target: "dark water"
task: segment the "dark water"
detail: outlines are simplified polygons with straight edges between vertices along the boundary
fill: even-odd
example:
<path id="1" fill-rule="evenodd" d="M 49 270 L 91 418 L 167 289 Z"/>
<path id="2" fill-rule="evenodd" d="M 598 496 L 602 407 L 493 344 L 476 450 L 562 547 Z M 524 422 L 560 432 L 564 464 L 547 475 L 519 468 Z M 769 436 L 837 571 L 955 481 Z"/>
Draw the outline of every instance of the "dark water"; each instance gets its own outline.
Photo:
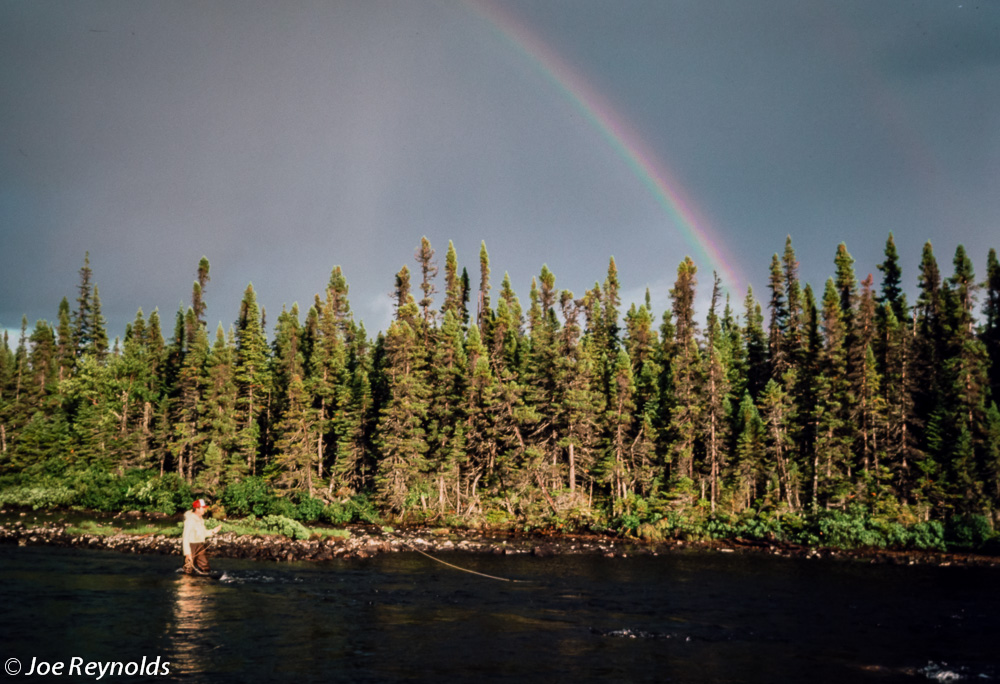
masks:
<path id="1" fill-rule="evenodd" d="M 1000 677 L 1000 572 L 984 569 L 871 566 L 867 564 L 708 553 L 610 559 L 586 556 L 539 558 L 446 554 L 448 561 L 483 572 L 526 580 L 513 585 L 455 571 L 415 554 L 390 554 L 367 561 L 323 564 L 261 564 L 216 558 L 214 568 L 226 572 L 221 582 L 176 575 L 177 558 L 33 547 L 0 546 L 0 660 L 18 657 L 24 673 L 34 657 L 49 662 L 154 661 L 169 662 L 169 676 L 149 677 L 148 681 L 286 681 L 291 682 L 464 681 L 873 682 L 951 681 L 952 674 L 974 682 Z M 95 681 L 94 677 L 48 677 L 53 681 Z M 101 682 L 137 679 L 108 675 Z"/>

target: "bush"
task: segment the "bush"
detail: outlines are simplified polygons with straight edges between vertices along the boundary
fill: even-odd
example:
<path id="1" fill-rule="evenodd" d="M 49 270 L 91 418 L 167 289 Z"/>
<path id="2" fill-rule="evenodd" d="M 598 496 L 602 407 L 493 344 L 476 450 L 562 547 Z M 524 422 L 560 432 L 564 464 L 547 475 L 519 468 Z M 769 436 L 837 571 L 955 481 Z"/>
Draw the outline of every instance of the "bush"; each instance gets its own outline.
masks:
<path id="1" fill-rule="evenodd" d="M 299 522 L 285 516 L 277 515 L 266 515 L 259 523 L 261 529 L 265 531 L 274 532 L 296 540 L 304 540 L 309 539 L 312 533 L 303 525 Z"/>
<path id="2" fill-rule="evenodd" d="M 272 508 L 276 498 L 261 477 L 251 476 L 242 480 L 228 485 L 223 493 L 221 502 L 229 515 L 244 516 L 261 516 L 273 513 Z"/>
<path id="3" fill-rule="evenodd" d="M 306 522 L 314 522 L 319 520 L 324 510 L 323 502 L 307 495 L 302 495 L 299 499 L 297 507 L 297 519 Z"/>
<path id="4" fill-rule="evenodd" d="M 365 494 L 359 494 L 343 502 L 334 502 L 323 508 L 320 518 L 333 524 L 345 524 L 353 522 L 365 522 L 375 524 L 380 524 L 379 516 L 374 506 Z"/>
<path id="5" fill-rule="evenodd" d="M 169 515 L 185 510 L 191 505 L 194 495 L 189 485 L 176 473 L 170 473 L 163 476 L 155 476 L 152 471 L 134 470 L 129 472 L 117 483 L 120 493 L 118 510 L 135 510 L 163 513 Z"/>
<path id="6" fill-rule="evenodd" d="M 914 548 L 924 550 L 945 551 L 944 526 L 940 521 L 934 520 L 930 521 L 920 522 L 912 526 L 909 531 L 910 535 L 910 542 Z"/>
<path id="7" fill-rule="evenodd" d="M 289 498 L 271 495 L 272 497 L 266 509 L 266 514 L 276 516 L 286 517 L 294 520 L 299 518 L 299 511 L 297 507 Z"/>
<path id="8" fill-rule="evenodd" d="M 974 514 L 951 517 L 948 522 L 945 538 L 948 546 L 953 549 L 966 551 L 977 550 L 984 546 L 994 535 L 988 519 L 984 515 Z"/>
<path id="9" fill-rule="evenodd" d="M 35 510 L 72 506 L 77 502 L 77 492 L 70 488 L 62 485 L 42 486 L 22 486 L 5 487 L 0 493 L 0 506 L 7 506 L 30 507 Z"/>

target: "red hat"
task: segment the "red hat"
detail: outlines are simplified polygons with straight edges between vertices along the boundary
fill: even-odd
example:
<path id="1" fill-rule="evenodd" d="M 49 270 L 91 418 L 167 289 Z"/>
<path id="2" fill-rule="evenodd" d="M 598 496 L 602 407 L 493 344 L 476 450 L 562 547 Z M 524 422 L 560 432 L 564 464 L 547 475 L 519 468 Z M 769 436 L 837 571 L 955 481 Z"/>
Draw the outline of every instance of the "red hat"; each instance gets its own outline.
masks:
<path id="1" fill-rule="evenodd" d="M 199 499 L 194 501 L 192 505 L 193 509 L 195 509 L 207 507 L 207 504 L 204 499 Z"/>

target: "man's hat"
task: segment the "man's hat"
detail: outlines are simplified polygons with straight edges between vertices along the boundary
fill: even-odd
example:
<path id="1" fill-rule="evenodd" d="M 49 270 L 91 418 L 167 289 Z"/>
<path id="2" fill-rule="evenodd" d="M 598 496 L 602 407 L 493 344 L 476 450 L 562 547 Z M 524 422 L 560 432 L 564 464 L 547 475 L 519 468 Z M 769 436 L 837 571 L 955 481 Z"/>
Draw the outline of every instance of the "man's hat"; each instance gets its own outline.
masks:
<path id="1" fill-rule="evenodd" d="M 204 508 L 208 506 L 204 499 L 199 499 L 194 501 L 192 505 L 193 509 Z"/>

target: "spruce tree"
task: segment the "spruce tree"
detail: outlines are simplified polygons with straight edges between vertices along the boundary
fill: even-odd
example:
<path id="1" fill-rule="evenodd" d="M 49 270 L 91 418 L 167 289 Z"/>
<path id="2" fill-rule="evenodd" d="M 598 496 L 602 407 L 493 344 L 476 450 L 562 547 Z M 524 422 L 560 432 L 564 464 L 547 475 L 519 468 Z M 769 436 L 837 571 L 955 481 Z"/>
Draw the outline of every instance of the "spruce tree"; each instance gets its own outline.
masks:
<path id="1" fill-rule="evenodd" d="M 445 317 L 449 311 L 458 318 L 460 324 L 464 323 L 463 315 L 464 303 L 463 283 L 458 272 L 457 254 L 453 242 L 449 241 L 445 264 L 445 298 L 441 313 Z"/>
<path id="2" fill-rule="evenodd" d="M 311 397 L 304 380 L 303 359 L 300 351 L 301 329 L 299 325 L 297 304 L 293 306 L 290 312 L 283 311 L 279 316 L 274 345 L 274 369 L 273 380 L 276 392 L 280 398 L 276 403 L 276 419 L 274 454 L 265 471 L 268 479 L 279 492 L 306 494 L 311 497 L 314 493 L 314 462 L 316 455 L 315 445 L 318 435 L 316 415 Z"/>
<path id="3" fill-rule="evenodd" d="M 815 506 L 839 504 L 850 494 L 847 484 L 852 466 L 852 450 L 853 432 L 850 427 L 850 387 L 847 375 L 847 332 L 841 305 L 841 297 L 832 279 L 827 279 L 822 303 L 821 326 L 825 345 L 820 356 L 820 371 L 817 377 L 816 408 L 816 449 L 813 464 L 812 498 Z"/>
<path id="4" fill-rule="evenodd" d="M 743 396 L 737 410 L 736 431 L 738 435 L 736 443 L 735 462 L 733 469 L 733 476 L 735 480 L 736 497 L 734 503 L 735 512 L 750 508 L 758 496 L 758 489 L 766 475 L 767 441 L 766 427 L 748 390 Z"/>
<path id="5" fill-rule="evenodd" d="M 480 329 L 480 331 L 487 343 L 491 338 L 489 327 L 491 316 L 491 306 L 489 292 L 491 288 L 490 281 L 490 262 L 486 247 L 484 240 L 481 244 L 479 256 L 480 266 L 480 282 L 478 292 L 477 315 L 477 325 Z"/>
<path id="6" fill-rule="evenodd" d="M 209 352 L 208 341 L 203 328 L 197 323 L 193 309 L 188 308 L 184 329 L 191 331 L 192 336 L 188 339 L 176 387 L 176 395 L 171 398 L 169 415 L 172 432 L 169 448 L 173 456 L 177 474 L 189 484 L 193 483 L 195 475 L 195 466 L 200 462 L 203 435 L 199 429 L 202 410 L 204 371 Z"/>
<path id="7" fill-rule="evenodd" d="M 64 296 L 60 303 L 58 311 L 57 346 L 57 357 L 59 369 L 59 379 L 61 380 L 69 377 L 74 367 L 76 353 L 74 336 L 69 303 Z"/>
<path id="8" fill-rule="evenodd" d="M 456 311 L 447 311 L 444 322 L 436 337 L 428 371 L 428 381 L 430 389 L 427 432 L 429 468 L 434 472 L 437 487 L 436 496 L 438 509 L 442 512 L 449 510 L 460 511 L 463 499 L 462 484 L 467 459 L 466 448 L 464 404 L 468 371 L 460 320 Z"/>
<path id="9" fill-rule="evenodd" d="M 709 482 L 711 511 L 715 513 L 722 470 L 726 463 L 725 446 L 728 441 L 728 420 L 730 415 L 727 346 L 716 311 L 721 293 L 720 289 L 721 283 L 717 273 L 713 273 L 713 290 L 708 318 L 705 368 L 704 402 L 704 440 L 706 455 L 706 466 Z"/>
<path id="10" fill-rule="evenodd" d="M 675 332 L 675 353 L 671 369 L 672 374 L 671 383 L 673 394 L 670 410 L 669 434 L 672 474 L 674 478 L 693 480 L 695 469 L 694 465 L 695 447 L 704 410 L 702 399 L 702 371 L 701 356 L 695 335 L 697 330 L 693 308 L 697 268 L 689 256 L 678 266 L 676 283 L 670 291 Z"/>
<path id="11" fill-rule="evenodd" d="M 203 327 L 206 325 L 205 314 L 207 307 L 204 301 L 204 291 L 206 286 L 210 279 L 209 273 L 210 265 L 207 257 L 203 256 L 199 263 L 196 280 L 193 286 L 192 299 L 192 309 L 194 312 L 196 321 Z"/>
<path id="12" fill-rule="evenodd" d="M 249 284 L 245 291 L 236 325 L 236 362 L 234 378 L 237 386 L 238 431 L 237 436 L 237 449 L 245 460 L 249 474 L 256 475 L 258 471 L 258 458 L 260 454 L 262 434 L 261 418 L 266 405 L 269 382 L 267 360 L 267 345 L 262 322 L 262 314 L 258 306 L 253 285 Z"/>
<path id="13" fill-rule="evenodd" d="M 884 254 L 886 260 L 876 266 L 882 274 L 881 293 L 877 303 L 888 305 L 899 322 L 907 321 L 908 315 L 908 307 L 905 295 L 902 289 L 902 270 L 898 263 L 899 259 L 892 232 L 890 232 L 886 243 Z"/>
<path id="14" fill-rule="evenodd" d="M 420 246 L 415 253 L 415 257 L 420 265 L 421 273 L 421 290 L 423 295 L 419 302 L 423 320 L 424 342 L 426 347 L 430 328 L 434 326 L 436 319 L 435 313 L 432 309 L 433 301 L 433 296 L 437 291 L 433 281 L 437 274 L 438 268 L 434 259 L 435 251 L 431 248 L 431 244 L 426 237 L 422 237 Z"/>
<path id="15" fill-rule="evenodd" d="M 768 355 L 768 338 L 763 327 L 763 316 L 761 307 L 753 295 L 752 288 L 748 287 L 744 305 L 745 324 L 743 336 L 747 360 L 747 386 L 752 398 L 756 399 L 763 390 L 769 377 L 770 371 Z"/>
<path id="16" fill-rule="evenodd" d="M 416 319 L 419 312 L 412 298 L 402 308 L 398 319 L 391 324 L 385 336 L 385 372 L 388 394 L 387 402 L 381 409 L 375 440 L 380 455 L 375 482 L 377 495 L 381 503 L 388 509 L 399 514 L 418 501 L 426 508 L 429 489 L 421 475 L 426 471 L 425 457 L 428 449 L 425 432 L 429 395 L 424 364 L 417 332 L 407 321 Z"/>
<path id="17" fill-rule="evenodd" d="M 885 350 L 883 396 L 885 410 L 886 432 L 885 440 L 886 466 L 889 470 L 898 493 L 904 501 L 909 500 L 913 485 L 912 464 L 921 458 L 917 440 L 918 427 L 915 421 L 914 408 L 915 377 L 913 370 L 913 336 L 911 327 L 904 321 L 898 321 L 894 311 L 888 301 L 880 307 L 885 329 Z"/>
<path id="18" fill-rule="evenodd" d="M 79 270 L 80 280 L 78 287 L 77 308 L 74 314 L 73 323 L 73 334 L 77 358 L 81 356 L 88 350 L 92 348 L 93 340 L 93 332 L 92 328 L 93 318 L 92 312 L 93 306 L 93 285 L 91 281 L 93 273 L 89 261 L 89 252 L 85 252 L 84 266 Z"/>
<path id="19" fill-rule="evenodd" d="M 226 483 L 238 481 L 248 474 L 247 465 L 238 453 L 236 437 L 238 429 L 237 412 L 237 389 L 235 381 L 235 352 L 232 340 L 227 338 L 221 323 L 217 328 L 213 346 L 205 367 L 205 384 L 199 426 L 206 447 L 203 458 L 203 467 L 197 478 L 197 486 L 213 494 L 219 494 Z"/>
<path id="20" fill-rule="evenodd" d="M 769 377 L 773 379 L 782 377 L 789 366 L 790 362 L 785 345 L 785 338 L 788 325 L 788 313 L 785 289 L 785 275 L 777 253 L 772 256 L 769 279 L 769 287 L 771 294 L 769 308 L 771 313 L 768 334 L 768 348 L 770 363 Z"/>
<path id="21" fill-rule="evenodd" d="M 987 277 L 984 285 L 986 294 L 983 309 L 984 322 L 982 333 L 982 337 L 990 362 L 990 378 L 991 396 L 994 401 L 1000 403 L 1000 263 L 995 249 L 991 248 L 988 253 L 987 262 Z"/>

